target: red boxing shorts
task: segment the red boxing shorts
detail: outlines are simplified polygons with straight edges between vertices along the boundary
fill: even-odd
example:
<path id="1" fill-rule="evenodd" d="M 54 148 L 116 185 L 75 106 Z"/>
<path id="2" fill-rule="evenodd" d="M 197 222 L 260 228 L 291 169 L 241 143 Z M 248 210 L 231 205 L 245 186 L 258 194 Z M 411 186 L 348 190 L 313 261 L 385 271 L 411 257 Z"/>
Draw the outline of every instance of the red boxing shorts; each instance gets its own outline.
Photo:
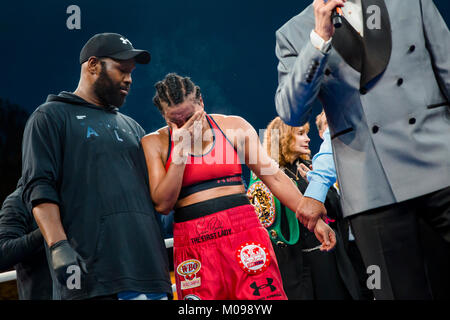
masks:
<path id="1" fill-rule="evenodd" d="M 267 230 L 261 225 L 253 208 L 250 204 L 239 205 L 187 221 L 177 222 L 183 217 L 183 213 L 198 213 L 212 208 L 223 207 L 223 203 L 229 202 L 237 196 L 229 196 L 207 201 L 180 209 L 175 212 L 174 237 L 174 253 L 175 275 L 178 299 L 191 300 L 283 300 L 287 299 L 282 284 L 282 280 L 277 262 Z M 248 200 L 243 194 L 237 197 L 244 197 L 248 204 Z"/>

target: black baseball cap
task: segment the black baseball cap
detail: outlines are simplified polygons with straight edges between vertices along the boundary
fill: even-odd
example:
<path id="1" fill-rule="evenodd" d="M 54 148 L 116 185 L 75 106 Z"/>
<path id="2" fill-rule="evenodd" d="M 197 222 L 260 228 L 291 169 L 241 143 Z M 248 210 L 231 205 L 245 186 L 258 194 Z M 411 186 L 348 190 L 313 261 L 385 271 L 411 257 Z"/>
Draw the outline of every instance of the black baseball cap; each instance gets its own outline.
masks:
<path id="1" fill-rule="evenodd" d="M 87 61 L 91 56 L 100 57 L 107 57 L 119 60 L 126 60 L 134 58 L 137 64 L 148 64 L 152 58 L 148 51 L 135 49 L 130 41 L 125 37 L 116 33 L 100 33 L 102 34 L 97 34 L 87 41 L 80 53 L 80 65 Z"/>

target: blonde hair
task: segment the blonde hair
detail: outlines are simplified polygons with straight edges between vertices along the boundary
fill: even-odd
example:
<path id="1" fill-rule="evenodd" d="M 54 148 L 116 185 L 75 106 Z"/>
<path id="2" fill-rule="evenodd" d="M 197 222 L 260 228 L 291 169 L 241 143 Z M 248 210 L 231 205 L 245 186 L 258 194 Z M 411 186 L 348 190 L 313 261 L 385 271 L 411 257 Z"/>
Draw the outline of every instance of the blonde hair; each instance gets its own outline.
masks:
<path id="1" fill-rule="evenodd" d="M 293 127 L 285 124 L 280 117 L 276 117 L 268 125 L 264 135 L 264 147 L 269 155 L 283 167 L 294 162 L 298 157 L 298 153 L 292 151 L 291 147 L 294 140 L 294 133 L 296 128 L 302 128 L 308 133 L 310 128 L 309 123 L 307 123 L 301 127 Z M 299 157 L 305 160 L 310 160 L 310 156 L 307 154 L 303 154 Z"/>

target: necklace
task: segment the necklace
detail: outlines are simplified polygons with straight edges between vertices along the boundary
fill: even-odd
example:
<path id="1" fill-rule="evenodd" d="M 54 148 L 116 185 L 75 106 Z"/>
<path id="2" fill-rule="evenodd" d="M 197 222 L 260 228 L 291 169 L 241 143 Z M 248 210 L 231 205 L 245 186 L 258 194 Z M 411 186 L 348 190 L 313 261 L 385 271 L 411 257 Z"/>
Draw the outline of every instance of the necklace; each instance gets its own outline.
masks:
<path id="1" fill-rule="evenodd" d="M 298 170 L 297 173 L 292 172 L 289 168 L 285 167 L 283 167 L 283 169 L 288 171 L 293 175 L 295 176 L 297 182 L 299 179 L 298 174 Z"/>

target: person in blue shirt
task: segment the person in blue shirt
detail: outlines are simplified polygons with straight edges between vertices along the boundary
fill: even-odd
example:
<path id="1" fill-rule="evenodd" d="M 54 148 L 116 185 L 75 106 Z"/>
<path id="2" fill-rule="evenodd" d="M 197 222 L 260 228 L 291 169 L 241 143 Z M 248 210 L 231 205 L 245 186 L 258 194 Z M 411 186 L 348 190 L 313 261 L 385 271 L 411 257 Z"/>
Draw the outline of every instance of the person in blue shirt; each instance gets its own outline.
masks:
<path id="1" fill-rule="evenodd" d="M 316 124 L 318 127 L 319 135 L 323 140 L 318 153 L 312 158 L 312 167 L 315 170 L 311 170 L 303 164 L 300 166 L 305 169 L 307 178 L 309 182 L 307 189 L 305 192 L 304 196 L 312 198 L 323 203 L 324 203 L 327 194 L 330 187 L 336 182 L 337 178 L 334 162 L 330 134 L 326 120 L 325 113 L 323 112 L 317 116 Z"/>

